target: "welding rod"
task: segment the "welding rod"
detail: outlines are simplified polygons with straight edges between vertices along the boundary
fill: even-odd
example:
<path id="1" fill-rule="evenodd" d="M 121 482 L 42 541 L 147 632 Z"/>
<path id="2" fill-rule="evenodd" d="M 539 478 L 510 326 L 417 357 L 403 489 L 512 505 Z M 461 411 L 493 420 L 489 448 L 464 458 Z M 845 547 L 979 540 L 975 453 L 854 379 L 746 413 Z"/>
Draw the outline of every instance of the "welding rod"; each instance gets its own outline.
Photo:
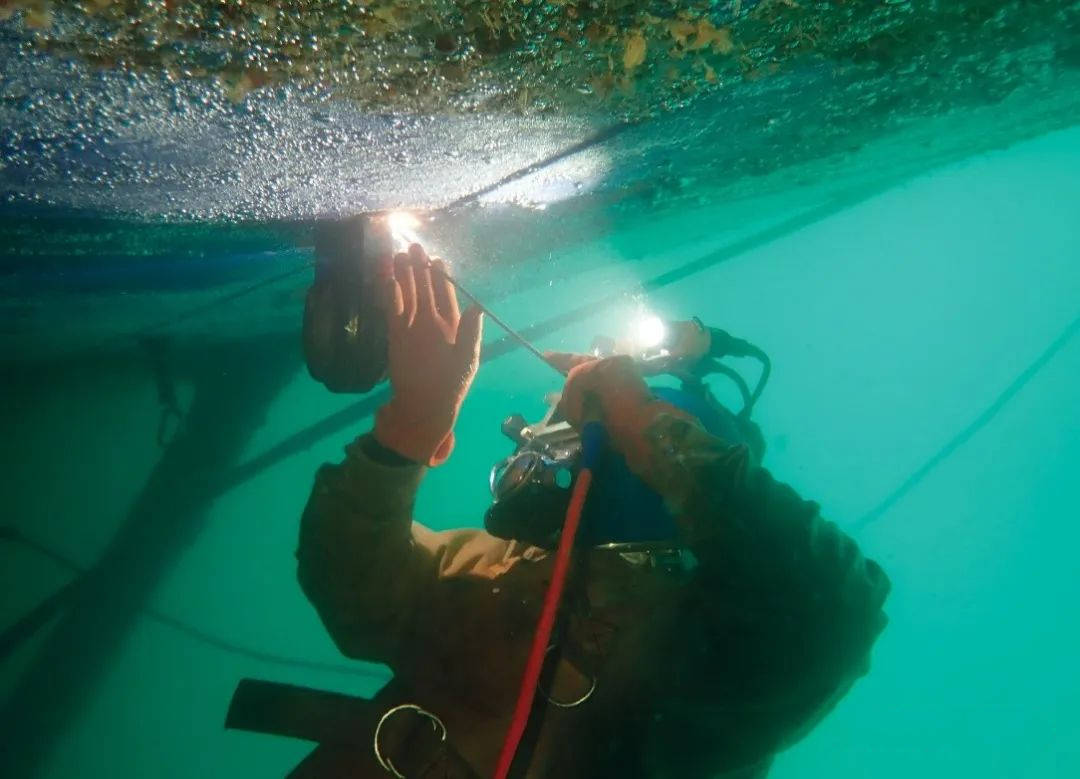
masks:
<path id="1" fill-rule="evenodd" d="M 532 343 L 492 312 L 472 294 L 467 290 L 455 279 L 446 272 L 439 269 L 434 266 L 430 266 L 432 270 L 439 273 L 446 279 L 463 295 L 468 299 L 518 343 L 548 365 L 565 377 L 567 373 L 548 360 Z"/>

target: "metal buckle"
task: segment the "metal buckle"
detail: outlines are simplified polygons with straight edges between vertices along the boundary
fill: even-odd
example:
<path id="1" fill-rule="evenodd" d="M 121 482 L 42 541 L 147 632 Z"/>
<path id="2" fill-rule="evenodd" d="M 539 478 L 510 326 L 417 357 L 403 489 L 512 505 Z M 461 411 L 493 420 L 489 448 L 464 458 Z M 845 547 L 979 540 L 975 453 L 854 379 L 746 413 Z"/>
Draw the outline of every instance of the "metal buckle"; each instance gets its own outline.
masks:
<path id="1" fill-rule="evenodd" d="M 687 549 L 664 542 L 613 542 L 592 547 L 595 551 L 611 552 L 616 554 L 625 562 L 636 568 L 650 568 L 670 574 L 686 573 L 696 567 L 696 562 Z"/>
<path id="2" fill-rule="evenodd" d="M 540 692 L 550 705 L 566 709 L 574 708 L 583 704 L 590 699 L 597 687 L 597 681 L 596 677 L 585 677 L 590 679 L 590 687 L 582 696 L 575 700 L 571 701 L 560 701 L 553 698 L 549 695 L 547 691 L 538 686 Z M 557 645 L 551 644 L 545 652 L 545 658 Z"/>
<path id="3" fill-rule="evenodd" d="M 445 742 L 447 734 L 447 729 L 442 721 L 435 715 L 415 704 L 401 704 L 390 709 L 382 716 L 376 728 L 373 743 L 374 753 L 378 762 L 383 769 L 398 779 L 407 779 L 393 765 L 390 759 L 383 756 L 379 743 L 379 735 L 385 723 L 395 714 L 407 710 L 415 712 L 430 719 L 434 731 L 442 730 L 439 742 Z"/>
<path id="4" fill-rule="evenodd" d="M 657 569 L 669 574 L 684 573 L 687 569 L 682 550 L 678 548 L 657 550 L 650 555 L 653 568 Z"/>

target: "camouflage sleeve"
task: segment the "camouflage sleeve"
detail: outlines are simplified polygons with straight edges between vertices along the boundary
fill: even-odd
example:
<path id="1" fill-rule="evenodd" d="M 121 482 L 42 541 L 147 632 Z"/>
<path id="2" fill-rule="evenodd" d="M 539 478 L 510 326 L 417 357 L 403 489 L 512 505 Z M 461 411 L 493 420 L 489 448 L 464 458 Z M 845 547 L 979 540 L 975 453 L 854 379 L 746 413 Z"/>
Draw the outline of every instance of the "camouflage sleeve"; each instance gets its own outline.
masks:
<path id="1" fill-rule="evenodd" d="M 299 583 L 342 653 L 350 657 L 389 663 L 397 653 L 397 643 L 422 581 L 427 577 L 428 559 L 412 544 L 411 521 L 416 493 L 425 469 L 416 464 L 394 465 L 379 463 L 365 453 L 363 437 L 346 448 L 346 457 L 340 465 L 323 465 L 316 474 L 314 486 L 302 517 L 297 555 Z"/>
<path id="2" fill-rule="evenodd" d="M 714 641 L 720 658 L 716 691 L 744 711 L 739 720 L 757 733 L 744 733 L 746 745 L 759 737 L 772 748 L 796 739 L 825 714 L 867 668 L 870 648 L 887 622 L 882 607 L 891 586 L 880 565 L 863 557 L 855 542 L 834 524 L 821 518 L 818 504 L 802 499 L 793 489 L 774 480 L 766 470 L 753 464 L 746 446 L 729 446 L 693 423 L 674 415 L 659 414 L 646 431 L 650 483 L 665 497 L 680 526 L 685 542 L 699 561 L 697 608 L 707 640 Z"/>
<path id="3" fill-rule="evenodd" d="M 424 596 L 442 580 L 462 575 L 493 575 L 507 566 L 508 543 L 473 529 L 435 533 L 412 519 L 416 494 L 426 468 L 405 460 L 393 463 L 371 455 L 372 439 L 366 435 L 347 447 L 344 462 L 320 468 L 302 518 L 297 554 L 299 583 L 343 655 L 393 665 L 403 652 L 402 642 L 417 633 L 411 622 L 429 599 Z"/>
<path id="4" fill-rule="evenodd" d="M 794 587 L 820 601 L 827 601 L 854 619 L 877 623 L 879 610 L 889 590 L 889 583 L 880 566 L 862 556 L 853 540 L 832 523 L 821 518 L 818 504 L 801 498 L 792 488 L 776 481 L 766 470 L 753 464 L 746 446 L 731 446 L 683 418 L 661 412 L 646 430 L 649 458 L 647 479 L 663 496 L 679 523 L 687 545 L 702 563 L 736 573 L 741 580 Z"/>

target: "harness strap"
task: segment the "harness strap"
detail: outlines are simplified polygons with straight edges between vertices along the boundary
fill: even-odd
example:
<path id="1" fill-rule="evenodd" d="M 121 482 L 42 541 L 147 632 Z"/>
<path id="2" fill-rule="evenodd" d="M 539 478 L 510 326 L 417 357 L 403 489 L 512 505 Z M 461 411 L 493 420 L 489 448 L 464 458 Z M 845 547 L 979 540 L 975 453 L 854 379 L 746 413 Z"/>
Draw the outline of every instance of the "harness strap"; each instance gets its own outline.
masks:
<path id="1" fill-rule="evenodd" d="M 284 736 L 318 742 L 319 746 L 289 775 L 290 779 L 351 779 L 385 774 L 410 779 L 479 779 L 478 775 L 445 737 L 445 730 L 434 716 L 414 704 L 392 704 L 406 696 L 405 688 L 392 682 L 375 700 L 262 680 L 243 679 L 234 693 L 226 719 L 227 728 Z"/>

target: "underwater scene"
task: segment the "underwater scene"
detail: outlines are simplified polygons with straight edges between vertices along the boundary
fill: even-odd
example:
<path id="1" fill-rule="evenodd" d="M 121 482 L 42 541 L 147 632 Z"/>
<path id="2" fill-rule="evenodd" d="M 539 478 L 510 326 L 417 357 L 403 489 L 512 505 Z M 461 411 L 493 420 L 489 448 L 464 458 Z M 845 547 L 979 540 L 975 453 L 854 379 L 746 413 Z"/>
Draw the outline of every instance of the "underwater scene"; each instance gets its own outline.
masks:
<path id="1" fill-rule="evenodd" d="M 1041 779 L 1080 772 L 1079 608 L 1080 337 L 1080 2 L 1068 0 L 276 0 L 224 2 L 0 0 L 0 467 L 6 499 L 0 529 L 0 777 L 128 777 L 794 779 L 826 777 Z"/>

